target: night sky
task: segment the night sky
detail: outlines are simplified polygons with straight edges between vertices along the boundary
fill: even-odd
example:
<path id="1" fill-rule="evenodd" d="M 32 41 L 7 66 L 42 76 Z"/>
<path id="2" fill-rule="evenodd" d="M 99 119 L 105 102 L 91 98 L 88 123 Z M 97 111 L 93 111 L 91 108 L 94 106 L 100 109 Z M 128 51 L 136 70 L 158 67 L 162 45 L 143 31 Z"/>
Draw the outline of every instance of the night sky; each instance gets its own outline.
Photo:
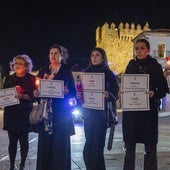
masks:
<path id="1" fill-rule="evenodd" d="M 70 66 L 74 63 L 78 62 L 82 68 L 88 66 L 88 59 L 92 48 L 95 47 L 95 32 L 97 27 L 102 25 L 106 22 L 110 25 L 113 21 L 118 26 L 120 22 L 132 24 L 132 22 L 136 25 L 140 23 L 143 27 L 147 21 L 151 29 L 164 28 L 170 29 L 170 3 L 163 0 L 144 0 L 138 1 L 126 0 L 125 2 L 120 0 L 117 2 L 113 0 L 100 2 L 96 0 L 76 0 L 72 1 L 66 0 L 58 1 L 60 0 L 31 0 L 27 1 L 23 0 L 1 0 L 0 5 L 0 71 L 6 73 L 9 69 L 9 61 L 18 54 L 27 54 L 32 58 L 34 66 L 34 70 L 38 69 L 48 63 L 48 52 L 51 45 L 55 43 L 66 47 L 69 51 L 70 56 L 69 59 Z"/>

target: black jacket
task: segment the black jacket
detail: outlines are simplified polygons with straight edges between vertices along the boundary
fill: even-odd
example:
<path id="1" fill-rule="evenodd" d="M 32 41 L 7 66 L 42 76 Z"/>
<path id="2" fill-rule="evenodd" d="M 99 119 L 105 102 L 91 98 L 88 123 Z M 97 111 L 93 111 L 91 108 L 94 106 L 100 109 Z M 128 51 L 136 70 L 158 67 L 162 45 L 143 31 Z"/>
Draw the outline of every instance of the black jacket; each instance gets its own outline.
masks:
<path id="1" fill-rule="evenodd" d="M 119 88 L 118 81 L 116 76 L 111 70 L 106 67 L 107 66 L 101 65 L 95 66 L 91 65 L 91 66 L 84 70 L 83 72 L 96 73 L 104 73 L 105 75 L 105 90 L 109 92 L 111 94 L 109 98 L 107 99 L 105 99 L 105 107 L 104 112 L 102 111 L 103 116 L 104 120 L 108 123 L 109 120 L 107 110 L 108 112 L 107 102 L 113 102 L 113 105 L 117 105 L 116 104 L 117 99 L 118 101 L 118 94 Z M 84 116 L 88 116 L 88 109 L 84 109 Z M 92 111 L 95 112 L 95 110 Z M 113 106 L 115 107 L 117 106 Z"/>
<path id="2" fill-rule="evenodd" d="M 72 135 L 75 133 L 74 128 L 74 126 L 72 118 L 71 108 L 69 104 L 69 99 L 71 98 L 75 98 L 76 96 L 76 91 L 75 87 L 74 80 L 70 67 L 66 64 L 62 63 L 62 65 L 57 73 L 53 79 L 56 80 L 63 80 L 64 82 L 64 86 L 67 86 L 69 90 L 69 93 L 65 95 L 64 94 L 64 98 L 53 98 L 52 101 L 53 119 L 54 131 L 60 135 L 65 135 L 63 134 Z M 51 74 L 51 72 L 49 68 L 49 66 L 46 67 L 41 69 L 39 72 L 38 76 L 41 78 L 43 78 L 44 74 Z"/>
<path id="3" fill-rule="evenodd" d="M 125 142 L 132 143 L 137 143 L 156 144 L 158 141 L 158 101 L 166 95 L 167 91 L 168 88 L 166 79 L 163 75 L 162 67 L 161 66 L 157 61 L 157 60 L 148 55 L 147 58 L 142 60 L 132 59 L 127 66 L 125 73 L 126 74 L 149 74 L 149 89 L 150 91 L 154 91 L 154 95 L 150 100 L 150 110 L 148 111 L 124 111 L 123 114 L 123 120 L 122 124 L 123 128 L 123 139 Z"/>

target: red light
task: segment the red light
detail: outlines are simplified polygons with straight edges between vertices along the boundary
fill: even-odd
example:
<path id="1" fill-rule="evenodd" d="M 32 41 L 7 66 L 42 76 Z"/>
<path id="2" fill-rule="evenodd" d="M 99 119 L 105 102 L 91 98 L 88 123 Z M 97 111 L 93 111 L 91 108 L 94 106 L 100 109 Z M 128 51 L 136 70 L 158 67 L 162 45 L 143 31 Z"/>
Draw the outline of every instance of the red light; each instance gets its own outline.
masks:
<path id="1" fill-rule="evenodd" d="M 167 58 L 166 56 L 166 61 L 167 65 L 170 65 L 170 56 L 168 56 Z"/>
<path id="2" fill-rule="evenodd" d="M 22 91 L 22 90 L 21 86 L 17 85 L 16 87 L 15 85 L 17 93 L 21 93 Z"/>

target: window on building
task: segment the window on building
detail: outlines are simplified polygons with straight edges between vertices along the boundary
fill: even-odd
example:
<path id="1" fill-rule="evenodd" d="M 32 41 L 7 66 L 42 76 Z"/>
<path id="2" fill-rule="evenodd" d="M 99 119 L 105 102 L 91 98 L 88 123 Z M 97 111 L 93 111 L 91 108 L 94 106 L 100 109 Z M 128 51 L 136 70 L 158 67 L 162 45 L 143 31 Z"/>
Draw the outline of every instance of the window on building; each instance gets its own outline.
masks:
<path id="1" fill-rule="evenodd" d="M 165 58 L 165 43 L 158 43 L 158 57 L 163 58 Z"/>

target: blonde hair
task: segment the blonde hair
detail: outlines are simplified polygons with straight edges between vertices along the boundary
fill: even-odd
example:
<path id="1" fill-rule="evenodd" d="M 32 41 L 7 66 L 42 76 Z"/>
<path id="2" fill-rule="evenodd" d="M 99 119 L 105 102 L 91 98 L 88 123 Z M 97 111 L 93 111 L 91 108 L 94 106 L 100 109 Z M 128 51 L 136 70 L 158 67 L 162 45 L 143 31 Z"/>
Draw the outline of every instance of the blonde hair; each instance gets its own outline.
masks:
<path id="1" fill-rule="evenodd" d="M 31 72 L 33 67 L 32 61 L 30 57 L 28 55 L 24 54 L 20 55 L 18 55 L 13 58 L 13 61 L 10 62 L 10 67 L 13 72 L 14 70 L 14 63 L 17 61 L 15 60 L 19 60 L 18 59 L 23 61 L 24 63 L 25 69 L 26 67 L 26 72 Z"/>

